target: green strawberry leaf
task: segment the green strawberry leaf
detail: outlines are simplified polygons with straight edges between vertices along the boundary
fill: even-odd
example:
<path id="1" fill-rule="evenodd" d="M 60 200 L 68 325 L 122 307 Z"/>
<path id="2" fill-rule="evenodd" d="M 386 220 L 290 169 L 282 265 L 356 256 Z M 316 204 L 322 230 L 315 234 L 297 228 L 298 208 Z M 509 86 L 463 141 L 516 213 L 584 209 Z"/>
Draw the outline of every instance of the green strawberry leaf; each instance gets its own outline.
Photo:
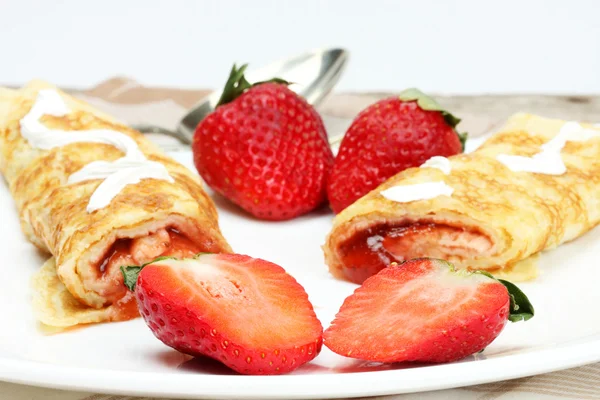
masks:
<path id="1" fill-rule="evenodd" d="M 461 145 L 462 151 L 464 152 L 466 144 L 467 138 L 468 138 L 468 134 L 467 132 L 459 133 L 457 132 Z"/>
<path id="2" fill-rule="evenodd" d="M 292 84 L 292 82 L 287 81 L 281 78 L 278 78 L 276 77 L 269 80 L 256 82 L 252 84 L 252 86 L 256 86 L 265 83 L 272 83 L 283 84 L 287 86 Z"/>
<path id="3" fill-rule="evenodd" d="M 121 266 L 120 269 L 123 275 L 123 281 L 125 285 L 130 291 L 134 291 L 138 276 L 141 271 L 143 267 L 141 266 Z"/>
<path id="4" fill-rule="evenodd" d="M 497 280 L 506 287 L 509 293 L 511 301 L 509 319 L 511 322 L 526 321 L 530 319 L 534 316 L 534 308 L 525 294 L 514 284 L 505 280 L 499 279 Z"/>
<path id="5" fill-rule="evenodd" d="M 510 307 L 508 319 L 512 322 L 526 321 L 534 317 L 534 308 L 527 297 L 517 286 L 510 282 L 502 279 L 498 279 L 488 272 L 486 271 L 480 270 L 474 272 L 476 273 L 484 275 L 498 281 L 506 287 L 508 291 L 510 300 Z"/>
<path id="6" fill-rule="evenodd" d="M 240 95 L 251 86 L 244 76 L 244 73 L 247 67 L 247 64 L 242 65 L 239 69 L 234 63 L 228 79 L 225 84 L 223 91 L 219 100 L 216 107 L 228 103 L 232 101 Z"/>
<path id="7" fill-rule="evenodd" d="M 212 254 L 214 253 L 206 252 L 201 252 L 196 254 L 192 257 L 195 259 L 199 259 L 198 258 L 204 255 Z"/>
<path id="8" fill-rule="evenodd" d="M 139 266 L 121 266 L 120 269 L 123 275 L 125 285 L 129 290 L 134 291 L 139 274 L 144 267 L 152 263 L 160 261 L 167 259 L 175 259 L 175 257 L 165 256 L 161 256 L 149 262 L 143 264 Z"/>
<path id="9" fill-rule="evenodd" d="M 223 91 L 216 107 L 232 102 L 247 90 L 255 86 L 265 83 L 275 83 L 289 85 L 290 83 L 280 78 L 274 78 L 270 80 L 262 81 L 252 84 L 245 79 L 244 73 L 248 65 L 247 63 L 238 68 L 234 63 L 228 79 L 225 84 Z"/>
<path id="10" fill-rule="evenodd" d="M 431 111 L 439 111 L 448 125 L 454 129 L 460 123 L 461 119 L 455 116 L 446 110 L 434 99 L 416 88 L 410 88 L 403 91 L 399 94 L 399 99 L 403 101 L 417 101 L 417 103 L 421 109 Z M 466 139 L 467 139 L 467 133 L 460 134 L 457 132 L 459 138 L 462 146 L 462 151 L 464 151 Z"/>

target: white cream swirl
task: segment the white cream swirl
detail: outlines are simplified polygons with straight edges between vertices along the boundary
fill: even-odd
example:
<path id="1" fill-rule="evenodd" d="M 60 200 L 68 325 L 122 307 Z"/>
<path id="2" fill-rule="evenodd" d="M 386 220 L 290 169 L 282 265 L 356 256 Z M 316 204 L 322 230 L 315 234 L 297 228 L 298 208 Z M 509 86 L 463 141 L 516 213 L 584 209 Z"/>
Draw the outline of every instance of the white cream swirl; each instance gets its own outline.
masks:
<path id="1" fill-rule="evenodd" d="M 430 182 L 407 185 L 394 186 L 381 192 L 381 195 L 386 198 L 393 201 L 403 203 L 421 200 L 426 200 L 435 198 L 439 196 L 451 196 L 454 191 L 454 189 L 441 180 L 436 182 Z"/>
<path id="2" fill-rule="evenodd" d="M 111 145 L 124 152 L 125 156 L 113 162 L 103 161 L 95 161 L 88 164 L 68 178 L 68 184 L 89 180 L 100 179 L 104 180 L 96 189 L 92 195 L 86 209 L 89 213 L 105 207 L 128 185 L 138 183 L 143 179 L 158 179 L 173 182 L 172 178 L 163 164 L 151 161 L 146 158 L 132 138 L 120 132 L 107 129 L 97 129 L 81 131 L 67 131 L 47 128 L 40 120 L 43 115 L 62 116 L 67 115 L 70 111 L 60 95 L 55 90 L 40 90 L 35 102 L 29 112 L 20 121 L 21 134 L 29 143 L 33 147 L 46 150 L 67 145 L 73 143 L 102 143 Z"/>
<path id="3" fill-rule="evenodd" d="M 504 154 L 500 154 L 495 158 L 514 172 L 527 172 L 551 175 L 563 175 L 567 170 L 561 156 L 562 150 L 568 141 L 586 141 L 592 138 L 600 136 L 600 131 L 593 129 L 589 129 L 583 128 L 578 122 L 569 121 L 564 124 L 557 135 L 552 139 L 541 146 L 541 151 L 531 157 Z"/>
<path id="4" fill-rule="evenodd" d="M 445 175 L 450 175 L 452 168 L 450 160 L 448 158 L 441 156 L 433 156 L 420 166 L 420 168 L 433 168 L 441 170 Z"/>
<path id="5" fill-rule="evenodd" d="M 541 151 L 531 157 L 501 154 L 495 158 L 514 172 L 530 172 L 553 175 L 560 175 L 566 173 L 566 168 L 560 153 L 568 141 L 586 141 L 595 137 L 600 137 L 600 130 L 583 128 L 579 123 L 570 121 L 565 123 L 555 137 L 541 146 Z M 442 196 L 452 196 L 454 189 L 442 181 L 395 186 L 382 191 L 381 195 L 390 200 L 403 203 L 421 200 L 426 200 Z M 452 171 L 450 160 L 444 157 L 435 156 L 431 158 L 419 167 L 422 168 L 436 168 L 442 171 L 445 175 L 449 175 Z"/>
<path id="6" fill-rule="evenodd" d="M 421 200 L 426 200 L 435 198 L 439 196 L 451 196 L 454 191 L 454 189 L 442 181 L 436 181 L 434 182 L 428 182 L 409 185 L 400 185 L 389 188 L 381 192 L 381 196 L 393 201 L 403 203 Z M 438 169 L 446 175 L 450 174 L 452 170 L 451 161 L 445 157 L 439 156 L 433 156 L 420 166 L 420 168 L 433 168 Z"/>

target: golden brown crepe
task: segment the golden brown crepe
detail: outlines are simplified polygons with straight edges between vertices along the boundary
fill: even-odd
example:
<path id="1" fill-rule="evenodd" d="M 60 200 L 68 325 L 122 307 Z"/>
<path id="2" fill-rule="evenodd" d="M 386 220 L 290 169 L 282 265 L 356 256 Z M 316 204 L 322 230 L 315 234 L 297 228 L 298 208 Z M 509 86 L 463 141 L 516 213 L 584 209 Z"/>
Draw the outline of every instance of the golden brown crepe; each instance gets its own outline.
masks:
<path id="1" fill-rule="evenodd" d="M 7 182 L 16 204 L 23 232 L 32 243 L 53 256 L 34 278 L 34 306 L 41 322 L 54 326 L 68 326 L 84 323 L 130 319 L 138 315 L 134 298 L 123 285 L 119 266 L 146 262 L 160 255 L 187 255 L 194 252 L 229 252 L 230 248 L 219 230 L 217 213 L 213 203 L 203 190 L 199 178 L 185 167 L 166 156 L 140 133 L 117 122 L 86 104 L 58 91 L 72 112 L 62 117 L 46 115 L 41 120 L 47 128 L 78 131 L 102 128 L 118 131 L 133 138 L 148 159 L 162 163 L 175 182 L 145 178 L 139 183 L 126 186 L 107 207 L 91 212 L 86 211 L 90 196 L 103 180 L 95 179 L 67 185 L 68 176 L 95 160 L 113 161 L 124 156 L 122 151 L 108 144 L 96 143 L 74 143 L 48 150 L 33 148 L 20 132 L 20 119 L 27 114 L 41 89 L 56 89 L 46 83 L 35 81 L 18 91 L 0 89 L 0 169 Z"/>
<path id="2" fill-rule="evenodd" d="M 496 159 L 499 154 L 519 155 L 529 157 L 540 152 L 540 146 L 556 136 L 565 121 L 518 113 L 510 118 L 501 131 L 492 136 L 474 153 L 450 157 L 452 172 L 448 175 L 435 168 L 412 168 L 399 173 L 337 215 L 324 247 L 326 261 L 335 276 L 360 282 L 394 261 L 399 262 L 416 257 L 433 257 L 446 259 L 461 268 L 503 271 L 503 276 L 512 275 L 524 280 L 536 276 L 535 263 L 522 261 L 533 255 L 579 237 L 600 222 L 600 138 L 594 137 L 584 141 L 568 141 L 560 154 L 568 170 L 563 176 L 524 172 L 514 172 Z M 381 195 L 382 191 L 395 186 L 440 181 L 455 189 L 452 195 L 403 203 L 392 201 Z M 584 128 L 594 128 L 583 123 Z"/>

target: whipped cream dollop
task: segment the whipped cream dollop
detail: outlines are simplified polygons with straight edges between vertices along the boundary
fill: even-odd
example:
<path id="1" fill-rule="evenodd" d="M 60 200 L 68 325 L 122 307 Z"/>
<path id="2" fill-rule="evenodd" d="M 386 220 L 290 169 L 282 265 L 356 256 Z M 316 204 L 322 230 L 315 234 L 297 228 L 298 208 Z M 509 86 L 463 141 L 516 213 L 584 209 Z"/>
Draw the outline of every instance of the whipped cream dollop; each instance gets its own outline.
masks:
<path id="1" fill-rule="evenodd" d="M 174 182 L 164 165 L 147 159 L 132 138 L 120 132 L 108 129 L 97 129 L 81 131 L 67 131 L 47 128 L 40 120 L 45 114 L 59 117 L 69 114 L 70 110 L 60 95 L 54 90 L 47 89 L 39 91 L 37 98 L 29 112 L 20 121 L 21 134 L 29 143 L 33 147 L 45 150 L 80 142 L 109 144 L 124 152 L 125 156 L 113 162 L 103 161 L 95 161 L 88 164 L 68 178 L 67 184 L 96 179 L 104 179 L 92 195 L 86 209 L 89 213 L 105 207 L 128 185 L 138 183 L 143 179 L 157 179 Z"/>
<path id="2" fill-rule="evenodd" d="M 403 203 L 421 200 L 426 200 L 441 196 L 452 196 L 454 189 L 441 180 L 434 182 L 430 182 L 407 185 L 395 186 L 382 191 L 381 195 L 390 200 Z M 445 157 L 439 156 L 433 156 L 419 167 L 422 168 L 433 168 L 441 170 L 445 175 L 449 175 L 452 169 L 450 160 Z"/>
<path id="3" fill-rule="evenodd" d="M 448 158 L 441 156 L 433 156 L 419 167 L 422 168 L 435 168 L 441 170 L 445 175 L 449 175 L 452 169 L 450 161 Z"/>
<path id="4" fill-rule="evenodd" d="M 381 195 L 390 200 L 403 203 L 421 200 L 426 200 L 435 198 L 439 196 L 451 196 L 454 191 L 454 189 L 441 180 L 437 182 L 428 182 L 409 185 L 395 186 L 387 189 L 381 192 Z"/>
<path id="5" fill-rule="evenodd" d="M 592 129 L 586 129 L 576 122 L 570 121 L 564 124 L 557 135 L 548 142 L 541 146 L 541 151 L 531 157 L 520 156 L 516 155 L 499 154 L 496 159 L 514 172 L 528 172 L 552 175 L 559 175 L 564 174 L 567 170 L 561 155 L 562 150 L 568 141 L 586 141 L 595 137 L 600 137 L 600 131 Z"/>

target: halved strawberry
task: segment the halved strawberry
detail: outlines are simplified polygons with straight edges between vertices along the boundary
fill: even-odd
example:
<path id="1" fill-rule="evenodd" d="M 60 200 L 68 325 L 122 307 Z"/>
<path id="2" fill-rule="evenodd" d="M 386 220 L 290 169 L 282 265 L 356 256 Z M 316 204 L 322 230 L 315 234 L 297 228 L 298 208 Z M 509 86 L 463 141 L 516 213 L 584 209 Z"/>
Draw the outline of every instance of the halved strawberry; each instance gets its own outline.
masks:
<path id="1" fill-rule="evenodd" d="M 496 279 L 484 272 L 457 271 L 450 263 L 442 260 L 421 258 L 390 266 L 368 279 L 350 296 L 346 299 L 331 326 L 324 332 L 324 344 L 339 355 L 371 361 L 386 362 L 417 361 L 430 362 L 448 362 L 458 360 L 482 350 L 494 340 L 502 330 L 508 320 L 515 322 L 533 317 L 533 308 L 524 294 L 512 283 Z"/>
<path id="2" fill-rule="evenodd" d="M 126 286 L 134 287 L 140 313 L 156 337 L 166 344 L 180 351 L 194 356 L 205 355 L 221 362 L 236 371 L 246 374 L 277 374 L 291 371 L 314 358 L 321 350 L 323 328 L 316 316 L 304 288 L 281 267 L 269 262 L 242 255 L 228 254 L 201 254 L 192 259 L 162 258 L 140 267 L 122 267 Z"/>

